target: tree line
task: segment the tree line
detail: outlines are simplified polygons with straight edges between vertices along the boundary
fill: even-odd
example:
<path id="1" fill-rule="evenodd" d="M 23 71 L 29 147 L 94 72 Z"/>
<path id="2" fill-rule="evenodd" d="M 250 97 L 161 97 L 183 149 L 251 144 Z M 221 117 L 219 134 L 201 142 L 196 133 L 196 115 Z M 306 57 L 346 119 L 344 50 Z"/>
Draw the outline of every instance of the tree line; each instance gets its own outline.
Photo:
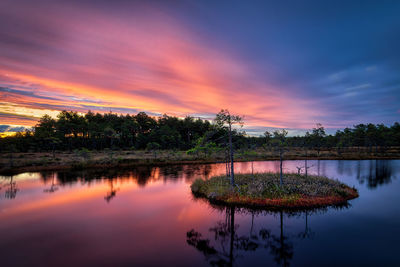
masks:
<path id="1" fill-rule="evenodd" d="M 196 140 L 207 132 L 211 127 L 211 123 L 206 120 L 196 119 L 192 117 L 187 117 L 183 119 L 166 115 L 156 118 L 149 116 L 145 113 L 141 112 L 135 115 L 119 115 L 115 113 L 106 113 L 104 114 L 89 112 L 83 115 L 72 111 L 61 111 L 55 119 L 45 114 L 34 128 L 9 137 L 2 138 L 0 141 L 2 150 L 12 149 L 18 151 L 36 151 L 69 150 L 84 148 L 95 150 L 114 149 L 145 149 L 151 147 L 155 149 L 167 149 L 186 150 L 191 148 Z"/>
<path id="2" fill-rule="evenodd" d="M 372 150 L 379 147 L 400 146 L 400 125 L 398 121 L 389 127 L 382 124 L 358 124 L 353 127 L 338 131 L 333 135 L 328 135 L 322 125 L 318 124 L 303 136 L 287 137 L 287 131 L 281 129 L 274 132 L 267 131 L 260 137 L 249 137 L 237 127 L 229 131 L 229 117 L 222 117 L 217 115 L 213 122 L 197 118 L 190 117 L 180 118 L 166 115 L 156 118 L 141 112 L 135 115 L 119 115 L 111 112 L 103 114 L 90 112 L 83 114 L 71 111 L 61 111 L 55 119 L 47 115 L 43 116 L 35 127 L 8 137 L 0 138 L 0 152 L 36 152 L 61 150 L 65 151 L 83 148 L 93 150 L 116 149 L 141 150 L 185 150 L 189 153 L 210 153 L 217 150 L 231 152 L 226 149 L 231 144 L 236 149 L 276 148 L 283 153 L 285 148 L 294 147 L 311 148 L 318 151 L 325 148 L 366 147 Z M 222 121 L 227 123 L 228 127 L 222 127 Z M 238 120 L 240 117 L 231 117 Z"/>
<path id="3" fill-rule="evenodd" d="M 400 124 L 396 121 L 392 126 L 388 127 L 383 124 L 360 124 L 356 125 L 352 128 L 346 128 L 343 130 L 339 130 L 333 135 L 327 135 L 325 129 L 321 124 L 317 123 L 315 128 L 309 131 L 303 136 L 286 137 L 287 133 L 284 133 L 286 144 L 290 147 L 307 147 L 319 150 L 322 148 L 329 148 L 360 147 L 373 149 L 374 148 L 383 147 L 400 146 Z M 281 130 L 271 133 L 267 131 L 264 135 L 267 144 L 273 144 L 278 139 L 282 139 L 281 134 L 286 130 Z"/>

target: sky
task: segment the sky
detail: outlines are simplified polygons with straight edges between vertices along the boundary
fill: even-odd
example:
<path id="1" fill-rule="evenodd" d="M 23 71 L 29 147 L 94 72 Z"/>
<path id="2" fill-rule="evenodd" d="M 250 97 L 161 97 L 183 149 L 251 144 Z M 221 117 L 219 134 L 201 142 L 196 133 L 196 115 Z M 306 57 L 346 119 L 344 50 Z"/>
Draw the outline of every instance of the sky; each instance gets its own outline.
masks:
<path id="1" fill-rule="evenodd" d="M 320 123 L 330 132 L 361 123 L 383 123 L 389 126 L 400 119 L 400 1 L 205 1 L 195 1 L 61 0 L 1 0 L 0 5 L 0 132 L 15 131 L 35 125 L 41 116 L 48 114 L 55 117 L 60 110 L 126 113 L 134 114 L 143 111 L 153 116 L 164 114 L 183 117 L 188 116 L 211 118 L 222 108 L 229 109 L 231 113 L 243 116 L 248 134 L 259 134 L 268 129 L 285 128 L 293 134 L 300 134 Z"/>

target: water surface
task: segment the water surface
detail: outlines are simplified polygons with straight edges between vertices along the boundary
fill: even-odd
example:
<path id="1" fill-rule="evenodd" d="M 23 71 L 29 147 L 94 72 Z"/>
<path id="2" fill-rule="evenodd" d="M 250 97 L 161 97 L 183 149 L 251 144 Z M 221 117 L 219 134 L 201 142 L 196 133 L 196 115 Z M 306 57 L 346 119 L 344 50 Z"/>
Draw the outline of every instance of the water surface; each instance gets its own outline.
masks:
<path id="1" fill-rule="evenodd" d="M 351 265 L 398 265 L 400 227 L 400 160 L 366 160 L 362 161 L 308 161 L 309 173 L 325 175 L 339 180 L 359 189 L 360 198 L 350 201 L 348 206 L 340 208 L 330 208 L 293 213 L 277 212 L 257 212 L 235 208 L 213 207 L 204 201 L 193 199 L 190 190 L 190 183 L 199 176 L 205 178 L 226 172 L 224 164 L 171 166 L 165 167 L 141 167 L 125 170 L 93 171 L 84 172 L 26 173 L 14 176 L 0 177 L 0 254 L 1 266 L 200 266 L 216 265 L 251 266 L 280 265 L 292 266 Z M 278 171 L 280 163 L 271 161 L 253 163 L 254 171 Z M 284 166 L 286 172 L 297 172 L 297 168 L 304 165 L 304 161 L 285 161 Z M 251 163 L 235 163 L 237 173 L 251 171 Z"/>

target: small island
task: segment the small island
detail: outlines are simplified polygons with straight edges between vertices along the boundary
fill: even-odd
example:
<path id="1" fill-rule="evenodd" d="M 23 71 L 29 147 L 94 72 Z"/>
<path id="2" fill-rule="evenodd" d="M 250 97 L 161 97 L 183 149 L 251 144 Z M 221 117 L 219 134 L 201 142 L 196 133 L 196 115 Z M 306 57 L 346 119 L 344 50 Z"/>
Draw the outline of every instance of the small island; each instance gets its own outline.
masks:
<path id="1" fill-rule="evenodd" d="M 348 186 L 336 180 L 333 180 L 326 177 L 310 175 L 307 176 L 299 174 L 285 174 L 284 183 L 280 186 L 279 182 L 280 178 L 279 173 L 256 173 L 254 174 L 235 174 L 235 185 L 232 186 L 228 177 L 224 175 L 213 177 L 207 180 L 199 179 L 195 180 L 191 186 L 192 193 L 197 197 L 206 198 L 212 203 L 260 208 L 268 208 L 272 209 L 276 208 L 299 209 L 312 208 L 344 204 L 349 200 L 359 197 L 356 189 Z"/>

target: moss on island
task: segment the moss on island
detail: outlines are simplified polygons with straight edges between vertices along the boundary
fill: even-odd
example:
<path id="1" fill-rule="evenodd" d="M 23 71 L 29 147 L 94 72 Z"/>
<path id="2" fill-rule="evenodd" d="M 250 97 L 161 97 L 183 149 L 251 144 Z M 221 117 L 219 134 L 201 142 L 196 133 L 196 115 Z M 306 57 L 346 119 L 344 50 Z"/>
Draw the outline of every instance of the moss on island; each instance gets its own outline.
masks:
<path id="1" fill-rule="evenodd" d="M 197 197 L 207 198 L 210 202 L 215 203 L 243 206 L 261 207 L 270 208 L 292 208 L 296 209 L 321 207 L 325 206 L 345 204 L 349 200 L 358 197 L 358 191 L 336 180 L 320 176 L 292 174 L 285 174 L 283 186 L 279 186 L 279 174 L 273 173 L 258 173 L 256 174 L 239 174 L 235 175 L 235 186 L 231 187 L 229 178 L 225 176 L 219 176 L 213 177 L 207 180 L 199 179 L 195 180 L 191 186 L 192 193 Z"/>

